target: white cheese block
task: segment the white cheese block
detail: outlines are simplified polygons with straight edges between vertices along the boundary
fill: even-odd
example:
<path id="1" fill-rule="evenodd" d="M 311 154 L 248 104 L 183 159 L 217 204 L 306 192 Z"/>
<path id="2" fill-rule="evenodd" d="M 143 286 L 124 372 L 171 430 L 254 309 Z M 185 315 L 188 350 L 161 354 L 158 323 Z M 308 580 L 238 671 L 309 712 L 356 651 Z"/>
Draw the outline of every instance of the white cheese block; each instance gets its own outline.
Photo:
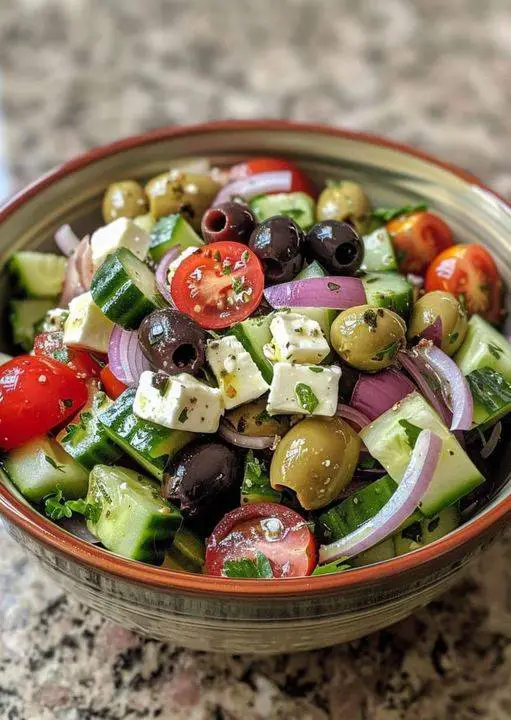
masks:
<path id="1" fill-rule="evenodd" d="M 274 366 L 274 373 L 267 405 L 267 410 L 270 415 L 281 414 L 295 414 L 299 413 L 326 416 L 334 416 L 336 411 L 338 402 L 338 387 L 342 369 L 336 365 L 321 367 L 314 365 L 303 365 L 278 362 Z"/>
<path id="2" fill-rule="evenodd" d="M 318 322 L 299 313 L 291 312 L 283 312 L 276 315 L 270 324 L 270 330 L 273 338 L 271 351 L 276 361 L 309 364 L 318 364 L 330 353 L 330 347 Z"/>
<path id="3" fill-rule="evenodd" d="M 229 335 L 218 339 L 208 341 L 206 353 L 207 360 L 217 380 L 226 409 L 230 409 L 249 402 L 259 397 L 270 389 L 251 356 L 234 336 Z"/>
<path id="4" fill-rule="evenodd" d="M 123 247 L 131 251 L 135 256 L 141 260 L 145 259 L 147 255 L 150 243 L 150 234 L 129 218 L 122 217 L 96 230 L 92 235 L 90 243 L 91 247 L 93 267 L 96 269 L 101 266 L 108 256 L 120 248 Z"/>
<path id="5" fill-rule="evenodd" d="M 106 354 L 108 350 L 110 337 L 114 324 L 101 311 L 94 302 L 90 292 L 86 292 L 72 299 L 69 304 L 69 314 L 64 325 L 63 343 L 67 345 Z"/>

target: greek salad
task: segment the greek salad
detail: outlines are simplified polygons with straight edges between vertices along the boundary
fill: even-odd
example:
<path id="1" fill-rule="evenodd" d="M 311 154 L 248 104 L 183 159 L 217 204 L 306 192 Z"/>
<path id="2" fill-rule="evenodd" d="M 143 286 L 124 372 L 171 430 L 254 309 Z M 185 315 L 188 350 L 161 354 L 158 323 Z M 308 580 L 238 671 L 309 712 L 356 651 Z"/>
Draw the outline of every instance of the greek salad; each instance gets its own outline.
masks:
<path id="1" fill-rule="evenodd" d="M 332 181 L 319 189 L 299 167 L 285 159 L 257 157 L 221 170 L 202 162 L 160 174 L 144 184 L 130 178 L 108 186 L 101 205 L 105 224 L 81 239 L 65 224 L 54 236 L 60 253 L 14 252 L 8 264 L 12 290 L 9 311 L 14 346 L 24 354 L 0 357 L 0 443 L 2 472 L 27 501 L 66 530 L 121 556 L 175 570 L 235 578 L 283 578 L 341 572 L 411 552 L 456 529 L 488 495 L 489 469 L 504 443 L 506 415 L 511 411 L 511 345 L 502 333 L 503 287 L 495 261 L 482 244 L 456 244 L 449 224 L 423 203 L 396 208 L 376 207 L 359 183 L 350 180 Z"/>

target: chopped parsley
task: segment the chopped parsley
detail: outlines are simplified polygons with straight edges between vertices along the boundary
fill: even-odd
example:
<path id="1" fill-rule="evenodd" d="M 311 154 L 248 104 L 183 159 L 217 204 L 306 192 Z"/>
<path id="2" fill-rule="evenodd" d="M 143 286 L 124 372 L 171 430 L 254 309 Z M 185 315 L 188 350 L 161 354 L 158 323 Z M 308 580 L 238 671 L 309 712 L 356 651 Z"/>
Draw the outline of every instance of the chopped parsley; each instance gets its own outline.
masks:
<path id="1" fill-rule="evenodd" d="M 244 278 L 233 277 L 231 282 L 233 291 L 235 294 L 239 294 L 243 292 L 245 289 L 245 285 Z"/>
<path id="2" fill-rule="evenodd" d="M 488 349 L 491 354 L 498 360 L 499 360 L 503 351 L 503 349 L 499 346 L 494 343 L 490 342 L 489 344 L 488 342 Z"/>
<path id="3" fill-rule="evenodd" d="M 401 346 L 401 342 L 397 340 L 387 346 L 375 354 L 371 359 L 377 361 L 382 361 L 387 357 L 392 358 L 397 352 Z"/>
<path id="4" fill-rule="evenodd" d="M 80 514 L 96 523 L 100 512 L 100 507 L 95 503 L 88 503 L 85 499 L 71 500 L 65 501 L 61 487 L 57 486 L 56 492 L 49 495 L 44 498 L 44 509 L 46 516 L 53 520 L 59 520 L 65 518 L 71 518 L 74 513 Z"/>
<path id="5" fill-rule="evenodd" d="M 424 211 L 428 209 L 427 203 L 422 202 L 414 205 L 406 205 L 398 208 L 378 207 L 373 210 L 371 214 L 373 218 L 385 224 L 398 217 L 421 211 Z"/>
<path id="6" fill-rule="evenodd" d="M 312 390 L 310 386 L 303 383 L 298 383 L 295 388 L 295 393 L 297 398 L 300 405 L 306 412 L 311 413 L 315 410 L 319 403 L 319 401 L 317 397 Z"/>
<path id="7" fill-rule="evenodd" d="M 455 343 L 459 336 L 459 333 L 457 332 L 451 332 L 449 336 L 449 342 L 451 343 Z"/>
<path id="8" fill-rule="evenodd" d="M 226 559 L 223 564 L 222 573 L 223 577 L 238 578 L 273 578 L 274 576 L 269 559 L 262 553 L 258 552 L 254 558 L 245 557 L 237 559 Z"/>
<path id="9" fill-rule="evenodd" d="M 417 426 L 405 419 L 399 420 L 399 424 L 404 428 L 408 444 L 412 450 L 415 446 L 418 438 L 423 429 Z"/>
<path id="10" fill-rule="evenodd" d="M 62 473 L 66 472 L 65 471 L 63 465 L 59 465 L 52 457 L 46 454 L 44 456 L 47 463 L 51 465 L 54 469 Z"/>
<path id="11" fill-rule="evenodd" d="M 265 408 L 262 411 L 255 416 L 255 421 L 258 425 L 271 420 L 271 417 Z"/>
<path id="12" fill-rule="evenodd" d="M 178 421 L 181 423 L 185 423 L 188 419 L 188 408 L 186 407 L 184 407 L 181 412 L 178 418 Z"/>
<path id="13" fill-rule="evenodd" d="M 323 367 L 313 366 L 309 366 L 309 370 L 315 373 L 321 373 L 325 370 L 324 369 Z"/>
<path id="14" fill-rule="evenodd" d="M 340 290 L 341 288 L 341 286 L 337 283 L 331 281 L 327 283 L 327 285 L 328 289 L 335 292 Z"/>
<path id="15" fill-rule="evenodd" d="M 363 315 L 363 319 L 364 323 L 374 330 L 376 330 L 377 326 L 377 315 L 375 311 L 371 309 L 367 309 Z"/>

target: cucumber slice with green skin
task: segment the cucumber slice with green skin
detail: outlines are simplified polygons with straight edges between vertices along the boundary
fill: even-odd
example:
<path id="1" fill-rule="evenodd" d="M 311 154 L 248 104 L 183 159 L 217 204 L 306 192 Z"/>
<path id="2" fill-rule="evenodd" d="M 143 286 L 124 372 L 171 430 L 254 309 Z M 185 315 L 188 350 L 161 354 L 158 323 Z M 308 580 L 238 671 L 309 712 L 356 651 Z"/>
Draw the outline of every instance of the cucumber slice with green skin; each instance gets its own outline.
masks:
<path id="1" fill-rule="evenodd" d="M 127 329 L 137 329 L 142 319 L 154 310 L 166 304 L 157 289 L 154 275 L 145 264 L 126 248 L 119 248 L 116 252 L 109 256 L 96 272 L 93 278 L 90 290 L 95 303 L 107 318 Z"/>
<path id="2" fill-rule="evenodd" d="M 466 376 L 473 398 L 474 406 L 473 422 L 484 430 L 492 426 L 511 411 L 511 384 L 498 372 L 490 368 L 482 368 L 473 371 Z"/>
<path id="3" fill-rule="evenodd" d="M 205 545 L 201 538 L 186 528 L 181 527 L 175 535 L 171 548 L 167 551 L 163 565 L 169 569 L 197 573 L 202 573 L 205 557 Z"/>
<path id="4" fill-rule="evenodd" d="M 374 273 L 394 271 L 398 271 L 398 265 L 390 237 L 385 227 L 383 227 L 375 230 L 371 233 L 362 237 L 364 248 L 364 259 L 360 269 L 365 272 Z"/>
<path id="5" fill-rule="evenodd" d="M 28 251 L 21 251 L 12 255 L 8 264 L 8 268 L 13 284 L 24 296 L 36 298 L 52 298 L 60 294 L 62 289 L 67 262 L 65 257 L 53 254 Z"/>
<path id="6" fill-rule="evenodd" d="M 259 369 L 265 381 L 270 384 L 273 378 L 273 365 L 269 359 L 265 356 L 263 351 L 264 345 L 272 342 L 272 336 L 270 330 L 270 324 L 274 314 L 270 315 L 250 318 L 230 328 L 230 334 L 234 335 L 241 343 L 245 349 L 249 353 Z"/>
<path id="7" fill-rule="evenodd" d="M 318 322 L 328 342 L 330 342 L 330 333 L 331 325 L 337 316 L 338 310 L 326 308 L 298 307 L 292 310 L 305 315 L 309 318 Z M 317 261 L 314 261 L 306 267 L 296 276 L 296 280 L 322 277 L 326 277 L 327 273 Z M 329 361 L 330 356 L 324 360 Z"/>
<path id="8" fill-rule="evenodd" d="M 427 519 L 425 518 L 410 525 L 393 536 L 394 547 L 396 556 L 402 555 L 429 544 L 434 541 L 439 539 L 458 527 L 461 521 L 459 509 L 456 504 L 441 511 L 437 516 Z"/>
<path id="9" fill-rule="evenodd" d="M 90 474 L 87 501 L 98 508 L 94 518 L 88 519 L 87 524 L 89 531 L 102 542 L 106 548 L 126 558 L 154 564 L 161 564 L 174 535 L 180 527 L 182 520 L 180 512 L 163 498 L 157 483 L 135 471 L 116 466 L 96 465 Z"/>
<path id="10" fill-rule="evenodd" d="M 511 345 L 502 334 L 480 316 L 474 315 L 469 320 L 467 332 L 463 344 L 453 358 L 464 375 L 468 376 L 471 372 L 484 368 L 490 368 L 500 373 L 507 381 L 511 383 Z"/>
<path id="11" fill-rule="evenodd" d="M 27 500 L 37 503 L 41 502 L 45 496 L 56 492 L 59 487 L 65 499 L 76 499 L 86 497 L 88 486 L 88 472 L 78 463 L 53 439 L 45 436 L 41 436 L 10 452 L 3 461 L 3 467 L 12 482 Z"/>
<path id="12" fill-rule="evenodd" d="M 420 509 L 425 516 L 432 517 L 445 508 L 453 504 L 485 480 L 453 435 L 442 422 L 437 414 L 419 393 L 414 392 L 363 429 L 359 434 L 372 456 L 382 464 L 393 479 L 399 483 L 403 477 L 410 460 L 412 449 L 407 431 L 409 425 L 423 429 L 429 429 L 438 435 L 442 441 L 442 448 L 439 461 L 430 484 L 420 503 Z"/>
<path id="13" fill-rule="evenodd" d="M 396 556 L 393 537 L 389 537 L 355 557 L 351 560 L 352 567 L 361 567 L 388 560 Z"/>
<path id="14" fill-rule="evenodd" d="M 158 219 L 151 230 L 151 241 L 149 249 L 150 256 L 158 263 L 168 251 L 176 245 L 180 245 L 181 250 L 191 247 L 197 247 L 202 246 L 204 242 L 184 218 L 179 214 L 174 214 Z"/>
<path id="15" fill-rule="evenodd" d="M 282 500 L 282 493 L 278 492 L 271 487 L 270 481 L 263 463 L 254 457 L 253 451 L 249 450 L 245 459 L 244 474 L 241 489 L 241 504 L 253 504 L 265 502 L 280 503 Z"/>
<path id="16" fill-rule="evenodd" d="M 172 430 L 135 416 L 133 412 L 133 404 L 136 393 L 136 388 L 128 388 L 106 411 L 98 415 L 99 421 L 104 428 L 108 436 L 125 452 L 157 479 L 162 481 L 164 469 L 167 461 L 194 438 L 196 434 L 180 430 Z"/>
<path id="17" fill-rule="evenodd" d="M 278 193 L 270 195 L 261 195 L 256 197 L 251 200 L 250 205 L 258 221 L 262 222 L 274 216 L 285 216 L 289 217 L 293 220 L 305 231 L 309 230 L 315 222 L 315 203 L 312 197 L 303 192 L 292 192 L 290 193 Z"/>
<path id="18" fill-rule="evenodd" d="M 404 276 L 394 272 L 388 272 L 384 273 L 371 273 L 362 278 L 362 281 L 366 295 L 366 301 L 369 305 L 386 308 L 394 311 L 405 319 L 408 318 L 411 308 L 413 297 L 413 289 L 410 283 L 406 280 Z"/>
<path id="19" fill-rule="evenodd" d="M 57 440 L 68 453 L 87 470 L 91 470 L 97 464 L 112 464 L 119 460 L 122 455 L 122 451 L 108 435 L 103 425 L 99 422 L 98 415 L 107 409 L 112 403 L 104 392 L 97 392 L 81 413 L 77 421 L 69 425 L 57 436 Z"/>
<path id="20" fill-rule="evenodd" d="M 9 307 L 9 318 L 12 330 L 13 342 L 27 352 L 31 350 L 33 346 L 36 328 L 46 315 L 47 311 L 54 307 L 56 299 L 25 299 L 23 300 L 11 300 Z"/>

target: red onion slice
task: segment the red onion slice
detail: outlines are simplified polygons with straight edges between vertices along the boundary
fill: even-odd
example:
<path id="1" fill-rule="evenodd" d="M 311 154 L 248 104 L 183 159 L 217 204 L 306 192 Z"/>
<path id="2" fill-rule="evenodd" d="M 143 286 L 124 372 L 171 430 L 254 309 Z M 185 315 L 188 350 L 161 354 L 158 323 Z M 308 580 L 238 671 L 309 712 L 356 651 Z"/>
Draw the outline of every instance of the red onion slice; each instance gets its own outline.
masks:
<path id="1" fill-rule="evenodd" d="M 89 290 L 94 274 L 94 268 L 92 260 L 92 251 L 90 243 L 90 239 L 87 234 L 80 242 L 76 252 L 76 257 L 77 269 L 80 277 L 81 283 L 85 290 Z"/>
<path id="2" fill-rule="evenodd" d="M 362 282 L 359 278 L 349 277 L 328 276 L 321 278 L 311 278 L 283 283 L 266 288 L 264 292 L 266 299 L 273 308 L 292 307 L 316 307 L 337 309 L 341 310 L 366 303 L 366 297 Z"/>
<path id="3" fill-rule="evenodd" d="M 489 438 L 483 448 L 481 452 L 481 458 L 486 459 L 494 452 L 501 437 L 502 433 L 502 423 L 499 421 L 493 428 Z"/>
<path id="4" fill-rule="evenodd" d="M 405 397 L 415 390 L 415 386 L 405 375 L 394 368 L 390 368 L 371 375 L 361 374 L 354 388 L 350 402 L 351 406 L 366 415 L 371 422 L 391 408 Z"/>
<path id="5" fill-rule="evenodd" d="M 54 241 L 59 249 L 65 257 L 70 257 L 77 248 L 80 242 L 80 240 L 68 224 L 64 224 L 55 232 Z"/>
<path id="6" fill-rule="evenodd" d="M 423 330 L 418 337 L 422 339 L 430 341 L 436 346 L 440 348 L 442 341 L 442 321 L 440 316 L 437 316 L 434 322 Z"/>
<path id="7" fill-rule="evenodd" d="M 446 401 L 451 408 L 453 415 L 450 427 L 451 431 L 460 430 L 467 430 L 471 427 L 473 418 L 473 400 L 467 380 L 455 362 L 444 352 L 430 343 L 421 342 L 414 351 L 423 354 L 427 363 L 440 379 L 444 393 L 447 394 Z"/>
<path id="8" fill-rule="evenodd" d="M 142 372 L 150 369 L 150 363 L 144 355 L 140 347 L 138 339 L 138 333 L 135 331 L 128 331 L 116 325 L 113 330 L 110 337 L 108 355 L 108 360 L 110 369 L 117 379 L 128 386 L 138 384 Z"/>
<path id="9" fill-rule="evenodd" d="M 420 392 L 433 408 L 448 427 L 452 424 L 452 414 L 440 395 L 440 387 L 437 392 L 432 388 L 427 376 L 428 374 L 428 368 L 423 359 L 403 351 L 398 352 L 398 359 L 406 371 L 411 377 Z"/>
<path id="10" fill-rule="evenodd" d="M 225 440 L 231 444 L 243 448 L 257 450 L 263 450 L 272 447 L 275 441 L 275 436 L 265 436 L 261 437 L 244 435 L 234 430 L 227 421 L 221 420 L 219 427 L 218 434 Z"/>
<path id="11" fill-rule="evenodd" d="M 182 251 L 180 245 L 175 245 L 164 255 L 156 270 L 155 278 L 158 289 L 167 302 L 174 307 L 174 303 L 172 299 L 168 277 L 169 267 L 174 260 L 176 260 Z"/>
<path id="12" fill-rule="evenodd" d="M 361 429 L 370 423 L 370 419 L 364 413 L 359 410 L 348 405 L 343 404 L 339 404 L 336 411 L 335 415 L 346 420 Z"/>
<path id="13" fill-rule="evenodd" d="M 245 178 L 241 178 L 227 184 L 220 190 L 212 204 L 213 206 L 230 200 L 234 197 L 241 197 L 246 201 L 256 196 L 270 193 L 283 192 L 291 192 L 293 173 L 287 169 L 281 171 L 275 171 L 259 173 Z"/>
<path id="14" fill-rule="evenodd" d="M 321 546 L 319 552 L 319 563 L 323 564 L 336 560 L 353 557 L 372 547 L 396 531 L 401 525 L 415 510 L 428 488 L 435 472 L 441 452 L 442 442 L 438 436 L 429 430 L 422 430 L 413 449 L 407 469 L 397 489 L 384 507 L 355 531 L 340 539 L 330 544 Z"/>

